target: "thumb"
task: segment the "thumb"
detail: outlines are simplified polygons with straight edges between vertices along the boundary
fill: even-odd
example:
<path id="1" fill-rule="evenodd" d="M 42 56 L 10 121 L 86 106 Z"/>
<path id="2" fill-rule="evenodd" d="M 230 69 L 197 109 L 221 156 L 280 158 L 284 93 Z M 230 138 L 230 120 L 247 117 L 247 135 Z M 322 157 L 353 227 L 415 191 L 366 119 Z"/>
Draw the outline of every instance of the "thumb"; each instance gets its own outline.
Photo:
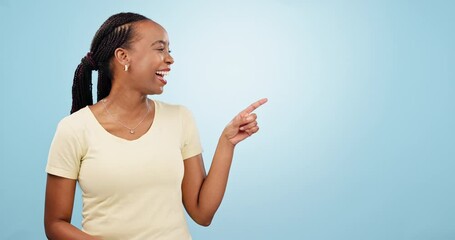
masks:
<path id="1" fill-rule="evenodd" d="M 239 128 L 239 127 L 248 123 L 252 120 L 251 116 L 248 114 L 239 114 L 233 119 L 232 124 L 235 128 Z"/>

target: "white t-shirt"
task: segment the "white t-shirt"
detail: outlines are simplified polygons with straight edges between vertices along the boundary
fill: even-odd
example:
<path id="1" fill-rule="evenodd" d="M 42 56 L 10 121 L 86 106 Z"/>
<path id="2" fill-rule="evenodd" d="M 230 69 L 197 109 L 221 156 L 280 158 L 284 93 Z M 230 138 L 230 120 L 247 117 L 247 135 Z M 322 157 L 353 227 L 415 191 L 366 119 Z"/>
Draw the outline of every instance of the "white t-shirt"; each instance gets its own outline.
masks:
<path id="1" fill-rule="evenodd" d="M 105 240 L 112 240 L 191 239 L 185 217 L 182 203 L 181 184 L 184 172 L 183 160 L 199 154 L 202 150 L 195 122 L 191 114 L 185 107 L 168 104 L 154 100 L 155 106 L 155 116 L 151 128 L 137 140 L 126 140 L 115 136 L 106 131 L 99 123 L 89 108 L 86 107 L 61 120 L 59 124 L 50 148 L 49 156 L 46 171 L 50 174 L 71 179 L 77 179 L 82 190 L 83 206 L 83 217 L 82 226 L 84 231 L 92 235 L 101 237 Z"/>

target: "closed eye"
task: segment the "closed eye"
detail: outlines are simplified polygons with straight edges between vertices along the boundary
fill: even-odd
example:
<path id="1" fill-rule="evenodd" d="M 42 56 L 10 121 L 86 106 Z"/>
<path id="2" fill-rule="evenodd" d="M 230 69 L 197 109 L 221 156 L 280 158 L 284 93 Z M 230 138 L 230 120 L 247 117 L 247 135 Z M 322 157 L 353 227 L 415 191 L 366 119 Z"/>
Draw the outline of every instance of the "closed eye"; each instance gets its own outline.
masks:
<path id="1" fill-rule="evenodd" d="M 161 49 L 157 49 L 158 51 L 163 52 L 167 49 L 164 48 L 159 48 Z M 171 53 L 171 50 L 168 50 L 168 53 Z"/>

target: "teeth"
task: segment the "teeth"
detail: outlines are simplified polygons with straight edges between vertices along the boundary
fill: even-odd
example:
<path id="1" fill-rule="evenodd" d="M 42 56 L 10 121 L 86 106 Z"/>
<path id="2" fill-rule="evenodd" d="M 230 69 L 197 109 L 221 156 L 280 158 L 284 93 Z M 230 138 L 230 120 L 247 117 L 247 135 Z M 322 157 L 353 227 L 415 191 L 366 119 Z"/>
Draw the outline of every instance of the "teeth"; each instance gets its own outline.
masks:
<path id="1" fill-rule="evenodd" d="M 156 71 L 156 73 L 161 75 L 165 76 L 169 74 L 169 71 Z"/>

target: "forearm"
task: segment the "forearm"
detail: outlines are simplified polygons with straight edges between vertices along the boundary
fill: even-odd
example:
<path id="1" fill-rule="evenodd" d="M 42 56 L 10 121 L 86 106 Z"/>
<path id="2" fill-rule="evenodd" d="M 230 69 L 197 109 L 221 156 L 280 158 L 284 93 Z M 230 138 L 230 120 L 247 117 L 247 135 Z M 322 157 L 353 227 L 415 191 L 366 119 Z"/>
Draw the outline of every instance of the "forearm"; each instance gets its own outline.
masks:
<path id="1" fill-rule="evenodd" d="M 200 154 L 185 161 L 185 173 L 182 184 L 183 202 L 190 216 L 200 225 L 208 226 L 222 201 L 226 188 L 235 146 L 240 142 L 258 132 L 259 128 L 257 125 L 257 115 L 252 112 L 263 104 L 267 102 L 266 97 L 252 104 L 235 116 L 231 122 L 225 127 L 220 138 L 207 177 L 204 168 L 202 158 Z"/>
<path id="2" fill-rule="evenodd" d="M 210 222 L 221 203 L 226 189 L 230 169 L 233 157 L 234 149 L 234 145 L 226 139 L 224 137 L 220 137 L 212 162 L 209 172 L 202 185 L 199 195 L 198 207 L 201 214 L 204 219 L 209 219 L 209 223 Z"/>
<path id="3" fill-rule="evenodd" d="M 47 223 L 45 226 L 46 234 L 48 239 L 53 240 L 101 240 L 101 238 L 96 238 L 98 237 L 91 236 L 72 225 L 68 222 L 61 220 L 59 221 L 55 221 L 51 223 Z"/>

